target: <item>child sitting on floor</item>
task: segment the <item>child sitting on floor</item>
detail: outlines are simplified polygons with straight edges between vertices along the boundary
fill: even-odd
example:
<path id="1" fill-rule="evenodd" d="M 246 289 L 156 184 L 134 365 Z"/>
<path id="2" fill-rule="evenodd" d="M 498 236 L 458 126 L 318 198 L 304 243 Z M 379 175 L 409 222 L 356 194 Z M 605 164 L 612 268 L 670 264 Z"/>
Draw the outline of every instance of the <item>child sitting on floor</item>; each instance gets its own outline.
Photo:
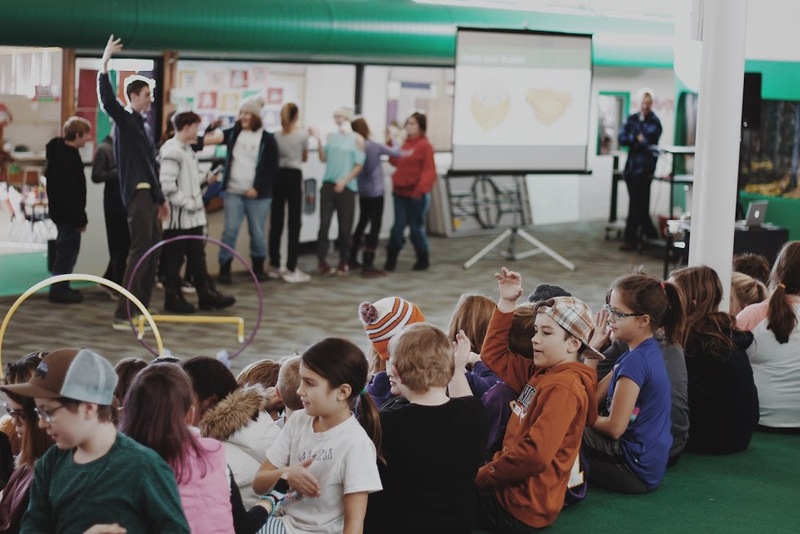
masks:
<path id="1" fill-rule="evenodd" d="M 154 532 L 189 533 L 189 528 L 181 506 L 174 474 L 169 465 L 154 452 L 117 431 L 112 422 L 113 394 L 117 381 L 113 366 L 103 357 L 87 349 L 64 348 L 45 355 L 30 382 L 4 387 L 4 391 L 34 399 L 40 427 L 46 429 L 56 443 L 36 463 L 30 493 L 30 505 L 23 519 L 20 532 L 34 534 L 49 532 L 84 532 L 93 527 L 103 532 L 150 533 Z"/>
<path id="2" fill-rule="evenodd" d="M 263 532 L 271 534 L 289 533 L 350 534 L 362 532 L 369 494 L 382 488 L 376 464 L 376 451 L 380 446 L 380 424 L 376 408 L 365 390 L 369 365 L 362 351 L 352 343 L 344 339 L 328 338 L 311 346 L 302 356 L 300 368 L 301 385 L 298 392 L 305 408 L 294 413 L 269 451 L 253 482 L 253 489 L 260 494 L 265 493 L 282 481 L 301 495 L 301 499 L 281 507 L 282 502 L 273 503 L 280 508 L 277 517 L 270 517 Z M 357 417 L 353 414 L 357 405 Z"/>
<path id="3" fill-rule="evenodd" d="M 468 532 L 475 527 L 476 507 L 475 475 L 481 462 L 487 430 L 486 417 L 481 404 L 467 389 L 466 396 L 448 399 L 447 388 L 454 375 L 453 349 L 450 340 L 440 329 L 426 323 L 418 323 L 405 328 L 389 342 L 389 378 L 403 399 L 383 406 L 380 412 L 382 435 L 382 451 L 386 462 L 377 464 L 385 490 L 370 495 L 365 532 L 387 534 Z M 464 342 L 465 354 L 469 352 L 468 342 Z M 398 509 L 410 512 L 397 514 Z M 463 368 L 459 376 L 464 380 Z"/>
<path id="4" fill-rule="evenodd" d="M 670 449 L 673 443 L 671 432 L 671 384 L 659 343 L 653 334 L 663 327 L 667 344 L 683 345 L 684 306 L 682 294 L 675 285 L 640 274 L 628 274 L 617 279 L 612 285 L 610 298 L 606 308 L 608 315 L 608 326 L 614 339 L 625 342 L 629 350 L 618 359 L 613 371 L 600 382 L 597 391 L 597 403 L 604 401 L 607 414 L 602 416 L 584 433 L 584 450 L 591 466 L 590 480 L 610 490 L 627 493 L 644 493 L 654 490 L 660 485 L 666 470 Z"/>
<path id="5" fill-rule="evenodd" d="M 578 461 L 584 426 L 593 423 L 597 416 L 596 397 L 596 372 L 579 362 L 579 356 L 596 357 L 588 343 L 595 326 L 589 309 L 582 301 L 569 297 L 558 297 L 535 304 L 535 333 L 532 340 L 533 360 L 509 351 L 509 334 L 517 300 L 523 293 L 520 274 L 504 268 L 496 275 L 501 295 L 488 329 L 481 358 L 504 381 L 521 392 L 513 406 L 501 450 L 479 470 L 476 481 L 479 490 L 478 505 L 478 527 L 494 532 L 529 532 L 552 524 L 563 507 L 571 472 Z"/>

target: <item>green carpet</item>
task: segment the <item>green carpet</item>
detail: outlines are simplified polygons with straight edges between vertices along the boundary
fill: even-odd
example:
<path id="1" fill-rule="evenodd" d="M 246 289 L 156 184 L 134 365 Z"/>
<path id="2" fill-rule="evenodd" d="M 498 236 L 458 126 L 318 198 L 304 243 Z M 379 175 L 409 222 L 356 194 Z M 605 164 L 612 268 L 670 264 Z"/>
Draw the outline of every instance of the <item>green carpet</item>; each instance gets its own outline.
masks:
<path id="1" fill-rule="evenodd" d="M 661 487 L 653 493 L 645 495 L 619 495 L 591 486 L 586 499 L 577 506 L 564 510 L 547 532 L 579 533 L 600 532 L 629 533 L 674 532 L 679 533 L 726 534 L 785 533 L 800 532 L 800 435 L 783 435 L 757 432 L 747 451 L 731 456 L 710 456 L 685 453 L 677 465 L 669 469 Z"/>

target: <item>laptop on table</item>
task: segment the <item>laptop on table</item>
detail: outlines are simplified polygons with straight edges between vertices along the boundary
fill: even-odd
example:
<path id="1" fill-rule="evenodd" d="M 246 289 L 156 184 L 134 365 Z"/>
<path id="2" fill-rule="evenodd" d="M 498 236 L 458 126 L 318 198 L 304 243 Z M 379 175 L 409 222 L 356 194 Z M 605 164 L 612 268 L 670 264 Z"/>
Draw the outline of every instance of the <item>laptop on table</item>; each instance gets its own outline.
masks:
<path id="1" fill-rule="evenodd" d="M 768 203 L 765 199 L 758 201 L 751 201 L 748 207 L 745 220 L 738 220 L 735 224 L 739 227 L 753 228 L 762 226 L 764 224 Z"/>

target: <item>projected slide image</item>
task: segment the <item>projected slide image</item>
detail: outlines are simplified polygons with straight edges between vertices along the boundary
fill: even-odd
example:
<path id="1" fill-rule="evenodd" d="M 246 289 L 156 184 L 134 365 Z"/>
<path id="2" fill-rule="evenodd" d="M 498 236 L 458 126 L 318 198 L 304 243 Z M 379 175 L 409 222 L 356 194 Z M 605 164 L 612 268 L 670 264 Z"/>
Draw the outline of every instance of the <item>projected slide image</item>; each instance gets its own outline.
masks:
<path id="1" fill-rule="evenodd" d="M 563 116 L 572 101 L 571 94 L 567 91 L 560 91 L 549 88 L 540 88 L 536 89 L 528 89 L 525 99 L 533 111 L 536 119 L 545 126 L 550 126 Z"/>
<path id="2" fill-rule="evenodd" d="M 474 145 L 572 145 L 586 145 L 589 116 L 589 99 L 591 72 L 587 70 L 569 69 L 541 69 L 497 68 L 465 66 L 456 68 L 456 81 L 454 105 L 454 123 L 453 144 Z"/>
<path id="3" fill-rule="evenodd" d="M 497 127 L 503 123 L 508 116 L 510 108 L 510 97 L 507 91 L 501 88 L 488 89 L 474 91 L 471 97 L 471 113 L 474 120 L 483 130 L 487 132 Z"/>

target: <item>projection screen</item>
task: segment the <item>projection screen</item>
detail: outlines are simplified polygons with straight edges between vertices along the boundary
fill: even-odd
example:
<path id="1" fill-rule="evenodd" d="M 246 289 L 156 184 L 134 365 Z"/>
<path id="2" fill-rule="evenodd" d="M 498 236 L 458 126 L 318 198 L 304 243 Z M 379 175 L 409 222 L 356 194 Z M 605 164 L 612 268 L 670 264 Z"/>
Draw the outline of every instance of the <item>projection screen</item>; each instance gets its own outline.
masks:
<path id="1" fill-rule="evenodd" d="M 521 31 L 497 31 L 459 28 L 457 35 L 453 132 L 452 171 L 507 171 L 515 173 L 586 171 L 587 153 L 592 73 L 592 43 L 590 35 L 563 34 Z"/>

